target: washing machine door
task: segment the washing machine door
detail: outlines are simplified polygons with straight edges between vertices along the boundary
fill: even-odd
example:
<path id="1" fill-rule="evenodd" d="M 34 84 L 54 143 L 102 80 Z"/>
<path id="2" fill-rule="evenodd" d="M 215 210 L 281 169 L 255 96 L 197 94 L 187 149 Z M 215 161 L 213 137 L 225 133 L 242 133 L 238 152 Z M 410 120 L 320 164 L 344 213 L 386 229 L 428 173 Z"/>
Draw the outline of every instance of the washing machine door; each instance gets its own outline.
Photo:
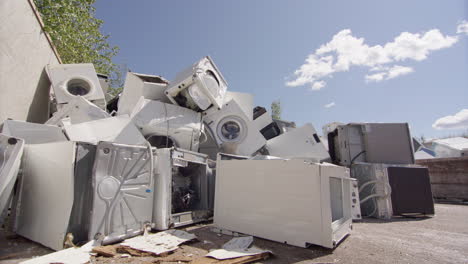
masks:
<path id="1" fill-rule="evenodd" d="M 77 96 L 81 96 L 91 101 L 101 100 L 105 100 L 104 93 L 102 89 L 93 64 L 88 63 L 86 64 L 71 64 L 51 65 L 47 65 L 46 70 L 52 85 L 56 99 L 59 104 L 67 103 L 74 99 Z"/>
<path id="2" fill-rule="evenodd" d="M 238 104 L 233 100 L 226 103 L 222 109 L 211 113 L 204 117 L 204 121 L 211 132 L 222 152 L 230 154 L 233 154 L 249 156 L 256 152 L 266 144 L 266 140 L 260 133 L 244 113 Z"/>

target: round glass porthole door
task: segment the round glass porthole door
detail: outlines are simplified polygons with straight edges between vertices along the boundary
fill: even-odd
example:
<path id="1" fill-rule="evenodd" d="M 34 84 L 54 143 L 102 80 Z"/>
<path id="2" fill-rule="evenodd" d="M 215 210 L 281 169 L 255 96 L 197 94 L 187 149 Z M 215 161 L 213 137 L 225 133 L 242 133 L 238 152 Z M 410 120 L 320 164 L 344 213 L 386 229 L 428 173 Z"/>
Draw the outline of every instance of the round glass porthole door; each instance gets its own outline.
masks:
<path id="1" fill-rule="evenodd" d="M 76 96 L 85 96 L 89 94 L 91 92 L 92 88 L 91 84 L 86 80 L 84 79 L 78 78 L 74 78 L 69 80 L 66 84 L 66 89 L 69 94 Z"/>
<path id="2" fill-rule="evenodd" d="M 242 141 L 244 138 L 246 133 L 246 129 L 245 122 L 240 118 L 236 116 L 230 116 L 232 117 L 227 117 L 222 120 L 218 125 L 217 130 L 218 137 L 223 141 L 228 142 L 235 142 Z"/>

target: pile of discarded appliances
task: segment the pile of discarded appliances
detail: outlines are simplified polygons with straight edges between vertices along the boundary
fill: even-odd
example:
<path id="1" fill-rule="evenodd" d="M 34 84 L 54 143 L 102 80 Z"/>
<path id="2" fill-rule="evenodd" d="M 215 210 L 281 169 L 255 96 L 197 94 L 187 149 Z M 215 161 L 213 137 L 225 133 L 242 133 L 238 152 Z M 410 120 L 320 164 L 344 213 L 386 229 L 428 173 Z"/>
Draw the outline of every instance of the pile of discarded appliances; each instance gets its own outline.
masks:
<path id="1" fill-rule="evenodd" d="M 212 219 L 218 231 L 242 233 L 302 247 L 312 244 L 333 248 L 351 232 L 352 221 L 364 215 L 386 218 L 409 213 L 434 214 L 427 169 L 413 165 L 414 161 L 412 143 L 407 124 L 329 124 L 324 129 L 324 138 L 319 137 L 311 123 L 298 128 L 293 122 L 272 119 L 266 108 L 253 106 L 253 95 L 228 91 L 228 84 L 210 57 L 206 57 L 179 73 L 171 83 L 160 76 L 128 72 L 122 92 L 114 98 L 106 101 L 107 83 L 105 76 L 96 74 L 93 64 L 47 65 L 46 69 L 52 88 L 54 113 L 44 125 L 8 119 L 3 124 L 0 140 L 0 208 L 3 220 L 15 233 L 55 250 L 61 250 L 66 242 L 79 244 L 95 239 L 105 246 L 141 234 L 146 229 L 165 230 Z"/>

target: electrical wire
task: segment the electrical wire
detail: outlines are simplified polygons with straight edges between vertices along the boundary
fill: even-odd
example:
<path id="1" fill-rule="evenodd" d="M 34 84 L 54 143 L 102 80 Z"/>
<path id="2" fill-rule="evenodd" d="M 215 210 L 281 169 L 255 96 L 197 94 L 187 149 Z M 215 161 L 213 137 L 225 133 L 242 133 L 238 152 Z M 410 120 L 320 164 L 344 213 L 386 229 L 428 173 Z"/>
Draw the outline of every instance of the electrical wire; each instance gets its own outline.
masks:
<path id="1" fill-rule="evenodd" d="M 351 166 L 354 162 L 355 160 L 356 159 L 361 155 L 367 151 L 364 150 L 360 152 L 352 158 L 350 164 L 351 162 Z"/>

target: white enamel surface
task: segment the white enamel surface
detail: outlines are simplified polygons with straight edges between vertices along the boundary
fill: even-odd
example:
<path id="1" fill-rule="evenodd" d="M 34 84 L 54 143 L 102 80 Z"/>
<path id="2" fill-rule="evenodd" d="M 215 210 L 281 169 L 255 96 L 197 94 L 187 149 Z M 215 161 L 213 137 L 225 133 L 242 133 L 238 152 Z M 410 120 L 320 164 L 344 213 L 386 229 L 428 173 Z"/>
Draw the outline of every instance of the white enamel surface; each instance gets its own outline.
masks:
<path id="1" fill-rule="evenodd" d="M 146 141 L 140 132 L 131 121 L 128 116 L 124 115 L 91 121 L 64 127 L 65 132 L 71 141 L 78 141 L 96 144 L 100 141 L 107 141 L 117 143 L 135 145 L 143 145 Z"/>
<path id="2" fill-rule="evenodd" d="M 131 116 L 133 122 L 140 130 L 144 136 L 154 135 L 167 136 L 176 141 L 176 145 L 181 148 L 194 151 L 198 151 L 199 143 L 202 127 L 201 118 L 201 114 L 189 109 L 170 104 L 166 104 L 158 101 L 154 101 L 141 98 L 135 107 L 134 111 Z"/>
<path id="3" fill-rule="evenodd" d="M 51 65 L 47 65 L 46 69 L 58 104 L 67 103 L 77 97 L 67 92 L 67 82 L 74 79 L 80 79 L 84 80 L 89 83 L 91 89 L 90 89 L 89 93 L 83 96 L 84 97 L 89 100 L 105 100 L 104 93 L 102 89 L 93 64 L 89 63 L 82 64 L 69 64 Z"/>
<path id="4" fill-rule="evenodd" d="M 349 173 L 346 168 L 330 165 L 322 165 L 306 162 L 302 160 L 222 160 L 218 159 L 216 184 L 214 225 L 219 228 L 256 236 L 288 244 L 304 247 L 309 243 L 331 248 L 334 247 L 333 240 L 338 239 L 336 243 L 349 233 L 351 220 L 350 215 L 339 223 L 331 223 L 330 189 L 329 184 L 330 177 L 336 177 L 348 184 L 350 183 Z M 350 211 L 349 196 L 343 204 Z"/>
<path id="5" fill-rule="evenodd" d="M 329 154 L 322 142 L 317 142 L 313 135 L 317 133 L 311 124 L 307 124 L 302 127 L 294 129 L 288 132 L 271 139 L 267 143 L 267 148 L 270 155 L 285 158 L 302 158 L 311 159 L 315 161 L 325 161 L 330 158 Z"/>
<path id="6" fill-rule="evenodd" d="M 68 224 L 73 203 L 73 185 L 75 154 L 75 142 L 59 142 L 53 143 L 29 145 L 25 146 L 22 164 L 23 170 L 23 175 L 20 182 L 19 203 L 17 218 L 17 233 L 22 236 L 55 250 L 62 250 Z"/>
<path id="7" fill-rule="evenodd" d="M 21 121 L 13 120 L 6 120 L 3 125 L 2 133 L 6 135 L 11 136 L 18 138 L 24 139 L 26 144 L 40 144 L 53 142 L 68 141 L 60 127 L 51 125 L 40 124 Z"/>
<path id="8" fill-rule="evenodd" d="M 229 101 L 221 110 L 212 112 L 213 113 L 207 115 L 203 118 L 204 122 L 209 128 L 216 142 L 221 148 L 222 152 L 232 154 L 250 156 L 265 145 L 266 141 L 262 134 L 257 129 L 234 100 Z M 220 129 L 224 123 L 229 121 L 233 121 L 238 122 L 241 130 L 240 133 L 239 140 L 225 140 L 220 134 Z"/>
<path id="9" fill-rule="evenodd" d="M 77 124 L 90 121 L 97 120 L 110 117 L 108 113 L 100 108 L 94 104 L 90 102 L 83 97 L 77 96 L 71 100 L 68 104 L 64 105 L 64 107 L 57 111 L 45 124 L 52 125 L 60 125 L 62 120 L 66 118 L 69 119 L 69 124 Z"/>

